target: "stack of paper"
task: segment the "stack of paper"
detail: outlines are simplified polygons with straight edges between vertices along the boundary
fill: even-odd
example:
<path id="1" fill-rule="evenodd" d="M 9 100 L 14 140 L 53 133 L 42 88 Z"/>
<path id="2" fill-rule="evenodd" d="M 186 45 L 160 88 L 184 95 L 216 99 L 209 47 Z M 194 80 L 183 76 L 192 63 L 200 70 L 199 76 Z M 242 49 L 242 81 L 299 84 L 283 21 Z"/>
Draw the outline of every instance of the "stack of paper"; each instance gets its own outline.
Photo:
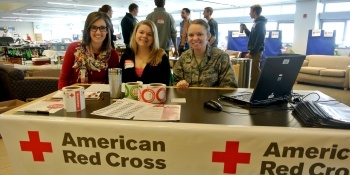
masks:
<path id="1" fill-rule="evenodd" d="M 135 115 L 145 111 L 146 110 L 152 107 L 153 107 L 153 105 L 148 103 L 141 102 L 129 99 L 123 98 L 125 99 L 120 99 L 118 100 L 114 103 L 106 107 L 92 112 L 91 114 L 109 117 L 124 119 L 130 119 L 134 117 Z"/>
<path id="2" fill-rule="evenodd" d="M 124 98 L 125 99 L 119 99 L 114 103 L 104 108 L 95 111 L 91 113 L 91 114 L 109 117 L 115 118 L 126 119 L 140 120 L 161 121 L 175 121 L 180 120 L 181 105 L 172 105 L 156 104 L 152 104 L 138 101 Z"/>
<path id="3" fill-rule="evenodd" d="M 154 105 L 153 107 L 146 111 L 142 113 L 137 114 L 133 119 L 134 120 L 139 120 L 158 121 L 176 121 L 180 120 L 181 105 L 173 105 L 157 104 L 159 105 Z"/>

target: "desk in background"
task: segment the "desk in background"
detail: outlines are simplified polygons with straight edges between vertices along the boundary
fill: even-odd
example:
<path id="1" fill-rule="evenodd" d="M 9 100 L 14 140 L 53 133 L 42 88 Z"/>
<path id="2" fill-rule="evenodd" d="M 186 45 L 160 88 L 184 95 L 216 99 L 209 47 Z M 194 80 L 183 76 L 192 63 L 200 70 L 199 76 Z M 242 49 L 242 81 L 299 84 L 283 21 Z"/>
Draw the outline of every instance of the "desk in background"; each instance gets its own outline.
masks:
<path id="1" fill-rule="evenodd" d="M 63 51 L 49 50 L 44 50 L 42 54 L 50 58 L 52 60 L 50 61 L 58 62 L 56 63 L 61 64 L 62 60 L 61 58 L 65 56 L 65 52 L 67 51 Z"/>
<path id="2" fill-rule="evenodd" d="M 52 64 L 46 65 L 31 65 L 29 64 L 27 65 L 13 64 L 14 68 L 16 68 L 24 71 L 28 71 L 43 70 L 50 70 L 54 69 L 54 70 L 58 69 L 62 69 L 62 65 L 50 65 Z"/>
<path id="3" fill-rule="evenodd" d="M 21 64 L 25 64 L 24 60 L 25 61 L 33 59 L 31 58 L 34 57 L 38 57 L 42 56 L 43 50 L 44 52 L 44 47 L 39 46 L 35 46 L 31 47 L 32 46 L 25 46 L 19 45 L 17 46 L 8 46 L 4 47 L 5 53 L 5 58 L 7 62 Z"/>
<path id="4" fill-rule="evenodd" d="M 28 78 L 29 77 L 35 76 L 38 77 L 59 77 L 62 67 L 62 65 L 61 64 L 53 65 L 33 65 L 29 64 L 25 65 L 13 64 L 14 68 L 16 68 L 22 70 Z"/>

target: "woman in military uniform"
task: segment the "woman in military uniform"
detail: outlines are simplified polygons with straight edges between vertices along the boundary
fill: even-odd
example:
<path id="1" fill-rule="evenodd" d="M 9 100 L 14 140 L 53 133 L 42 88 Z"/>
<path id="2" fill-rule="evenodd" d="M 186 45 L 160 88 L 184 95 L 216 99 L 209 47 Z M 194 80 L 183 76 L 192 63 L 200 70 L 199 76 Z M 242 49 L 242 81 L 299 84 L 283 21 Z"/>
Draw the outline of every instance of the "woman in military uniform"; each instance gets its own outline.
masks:
<path id="1" fill-rule="evenodd" d="M 186 88 L 190 86 L 205 87 L 221 87 L 236 88 L 238 87 L 236 78 L 235 73 L 232 67 L 229 56 L 223 51 L 215 47 L 208 46 L 208 41 L 210 38 L 210 29 L 208 24 L 204 20 L 200 19 L 195 19 L 190 25 L 188 31 L 188 39 L 191 49 L 184 52 L 176 63 L 173 69 L 174 77 L 174 85 L 181 88 Z"/>

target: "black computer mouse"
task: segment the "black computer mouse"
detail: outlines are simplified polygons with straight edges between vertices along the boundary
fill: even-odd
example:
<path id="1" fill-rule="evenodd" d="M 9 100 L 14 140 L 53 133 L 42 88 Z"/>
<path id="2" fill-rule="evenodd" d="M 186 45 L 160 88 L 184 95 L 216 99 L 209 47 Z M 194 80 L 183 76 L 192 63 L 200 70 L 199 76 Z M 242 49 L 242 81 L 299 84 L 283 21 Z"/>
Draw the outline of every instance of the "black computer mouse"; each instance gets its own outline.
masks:
<path id="1" fill-rule="evenodd" d="M 222 111 L 222 105 L 216 101 L 212 100 L 211 100 L 204 102 L 204 108 L 206 108 L 212 110 L 218 111 Z"/>

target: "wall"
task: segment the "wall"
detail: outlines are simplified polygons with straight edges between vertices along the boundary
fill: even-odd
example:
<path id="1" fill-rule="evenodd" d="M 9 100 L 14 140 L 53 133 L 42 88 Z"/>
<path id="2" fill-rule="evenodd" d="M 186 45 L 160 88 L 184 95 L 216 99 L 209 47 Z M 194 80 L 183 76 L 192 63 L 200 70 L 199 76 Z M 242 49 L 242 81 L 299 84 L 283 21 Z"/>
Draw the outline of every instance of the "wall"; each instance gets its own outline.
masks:
<path id="1" fill-rule="evenodd" d="M 307 43 L 308 35 L 308 31 L 311 29 L 319 29 L 318 17 L 317 13 L 318 14 L 322 4 L 315 0 L 310 0 L 312 1 L 297 1 L 296 4 L 296 9 L 294 23 L 294 32 L 293 49 L 295 53 L 302 54 L 306 54 Z M 308 17 L 304 18 L 304 13 Z"/>
<path id="2" fill-rule="evenodd" d="M 14 27 L 16 28 L 16 32 L 11 32 L 11 34 L 16 33 L 20 34 L 20 37 L 26 39 L 26 34 L 29 34 L 31 37 L 32 38 L 34 37 L 34 33 L 33 24 L 32 22 L 25 22 L 7 21 L 1 21 L 0 26 L 1 27 Z M 0 31 L 0 36 L 2 36 L 3 32 L 4 31 Z"/>
<path id="3" fill-rule="evenodd" d="M 50 40 L 61 41 L 61 38 L 71 38 L 72 40 L 73 34 L 81 34 L 81 30 L 83 29 L 84 25 L 83 23 L 79 23 L 71 24 L 73 23 L 65 24 L 60 24 L 42 23 L 34 23 L 34 32 L 37 33 L 42 33 L 43 39 L 43 40 L 50 41 Z"/>
<path id="4" fill-rule="evenodd" d="M 65 24 L 58 23 L 56 24 L 52 23 L 22 22 L 17 22 L 15 21 L 11 22 L 7 22 L 1 21 L 0 26 L 1 27 L 13 27 L 17 28 L 15 33 L 17 33 L 21 34 L 21 38 L 27 39 L 26 38 L 26 34 L 28 33 L 31 37 L 34 42 L 35 38 L 35 33 L 41 33 L 42 35 L 42 39 L 48 41 L 52 40 L 61 41 L 61 38 L 73 38 L 73 34 L 82 34 L 81 31 L 83 30 L 84 26 L 84 22 L 81 22 Z M 117 23 L 115 24 L 114 25 L 115 34 L 117 34 L 121 33 L 120 24 L 119 26 L 119 21 L 113 21 Z M 4 31 L 0 31 L 0 36 L 2 36 L 3 32 Z"/>

